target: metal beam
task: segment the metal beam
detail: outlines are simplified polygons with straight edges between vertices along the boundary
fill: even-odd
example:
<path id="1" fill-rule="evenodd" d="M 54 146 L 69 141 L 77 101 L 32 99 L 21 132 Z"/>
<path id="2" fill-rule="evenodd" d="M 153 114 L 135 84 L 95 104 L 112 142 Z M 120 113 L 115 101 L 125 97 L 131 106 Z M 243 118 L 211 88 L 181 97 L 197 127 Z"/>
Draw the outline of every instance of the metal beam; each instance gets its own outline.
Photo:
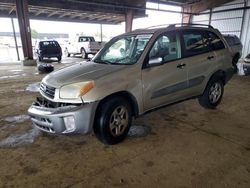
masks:
<path id="1" fill-rule="evenodd" d="M 58 14 L 58 11 L 55 11 L 49 14 L 48 15 L 47 17 L 50 17 L 54 15 Z"/>
<path id="2" fill-rule="evenodd" d="M 58 18 L 62 18 L 71 14 L 70 12 L 67 12 L 63 14 L 58 17 Z"/>
<path id="3" fill-rule="evenodd" d="M 41 11 L 37 11 L 35 14 L 35 16 L 37 16 L 44 12 L 44 10 L 39 10 Z"/>
<path id="4" fill-rule="evenodd" d="M 14 6 L 10 9 L 9 14 L 9 15 L 15 10 L 15 6 Z"/>
<path id="5" fill-rule="evenodd" d="M 186 5 L 183 7 L 188 8 L 192 11 L 189 13 L 197 14 L 195 13 L 199 13 L 201 12 L 212 8 L 217 7 L 223 4 L 228 3 L 234 0 L 208 0 L 210 1 L 206 0 L 203 0 L 199 1 L 199 2 L 188 5 Z"/>

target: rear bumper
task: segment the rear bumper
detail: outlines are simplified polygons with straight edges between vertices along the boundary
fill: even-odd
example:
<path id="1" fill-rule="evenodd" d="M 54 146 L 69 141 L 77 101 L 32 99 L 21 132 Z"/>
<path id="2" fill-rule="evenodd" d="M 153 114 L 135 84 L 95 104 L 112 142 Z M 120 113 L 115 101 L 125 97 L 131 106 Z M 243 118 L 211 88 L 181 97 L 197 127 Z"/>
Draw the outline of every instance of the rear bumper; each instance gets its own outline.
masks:
<path id="1" fill-rule="evenodd" d="M 94 102 L 94 103 L 85 104 L 80 106 L 69 106 L 54 108 L 49 108 L 37 106 L 33 104 L 28 110 L 28 114 L 30 115 L 33 125 L 41 130 L 46 132 L 59 134 L 76 133 L 82 133 L 84 134 L 92 132 L 93 125 L 95 113 L 97 106 L 98 102 Z M 68 124 L 66 119 L 67 117 L 71 117 L 71 122 L 73 121 L 74 126 L 69 129 L 67 125 L 65 124 Z"/>
<path id="2" fill-rule="evenodd" d="M 57 53 L 53 54 L 42 54 L 39 56 L 48 58 L 55 57 L 60 57 L 63 55 L 60 53 Z"/>
<path id="3" fill-rule="evenodd" d="M 95 54 L 100 50 L 96 49 L 87 49 L 86 52 L 88 54 Z"/>

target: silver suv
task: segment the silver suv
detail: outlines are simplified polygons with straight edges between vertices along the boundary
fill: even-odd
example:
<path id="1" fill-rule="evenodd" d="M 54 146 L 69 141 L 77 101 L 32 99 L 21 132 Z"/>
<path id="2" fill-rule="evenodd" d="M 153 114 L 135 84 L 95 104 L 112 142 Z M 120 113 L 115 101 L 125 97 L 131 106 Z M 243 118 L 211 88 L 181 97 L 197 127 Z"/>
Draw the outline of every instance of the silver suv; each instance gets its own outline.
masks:
<path id="1" fill-rule="evenodd" d="M 218 30 L 210 26 L 186 25 L 171 25 L 164 28 L 146 29 L 138 30 L 115 37 L 109 42 L 105 46 L 91 61 L 79 63 L 59 70 L 48 75 L 43 79 L 40 88 L 41 97 L 29 108 L 28 112 L 34 125 L 43 131 L 50 133 L 66 134 L 69 133 L 89 133 L 93 131 L 99 140 L 106 144 L 115 144 L 124 140 L 129 130 L 132 121 L 132 117 L 137 117 L 145 113 L 163 106 L 190 98 L 197 97 L 200 104 L 206 108 L 215 108 L 221 101 L 223 94 L 224 86 L 233 75 L 233 70 L 231 61 L 232 55 L 226 42 Z"/>

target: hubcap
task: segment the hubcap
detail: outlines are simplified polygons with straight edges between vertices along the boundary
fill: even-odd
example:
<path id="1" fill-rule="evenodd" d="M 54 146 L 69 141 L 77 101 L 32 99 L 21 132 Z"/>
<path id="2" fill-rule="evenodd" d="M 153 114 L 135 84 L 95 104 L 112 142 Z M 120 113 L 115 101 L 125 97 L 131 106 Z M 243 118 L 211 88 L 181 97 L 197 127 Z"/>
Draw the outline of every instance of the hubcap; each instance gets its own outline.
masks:
<path id="1" fill-rule="evenodd" d="M 220 98 L 222 93 L 222 87 L 220 83 L 215 83 L 211 86 L 209 94 L 209 99 L 212 104 L 213 104 L 219 101 Z"/>
<path id="2" fill-rule="evenodd" d="M 86 51 L 82 50 L 82 58 L 85 58 L 85 52 Z"/>
<path id="3" fill-rule="evenodd" d="M 113 112 L 110 118 L 110 120 L 109 125 L 111 134 L 116 137 L 122 135 L 126 129 L 128 125 L 128 112 L 126 108 L 127 107 L 122 106 L 118 106 Z"/>
<path id="4" fill-rule="evenodd" d="M 65 56 L 68 56 L 68 50 L 66 48 L 65 50 L 64 53 L 65 51 Z"/>

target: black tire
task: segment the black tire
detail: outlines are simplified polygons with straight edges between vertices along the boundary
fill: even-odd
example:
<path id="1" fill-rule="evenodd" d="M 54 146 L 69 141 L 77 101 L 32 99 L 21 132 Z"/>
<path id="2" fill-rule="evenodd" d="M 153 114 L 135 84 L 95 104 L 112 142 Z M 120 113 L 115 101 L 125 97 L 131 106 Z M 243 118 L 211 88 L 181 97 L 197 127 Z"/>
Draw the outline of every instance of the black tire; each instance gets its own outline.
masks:
<path id="1" fill-rule="evenodd" d="M 83 47 L 81 50 L 81 55 L 83 59 L 87 59 L 88 55 Z"/>
<path id="2" fill-rule="evenodd" d="M 57 57 L 59 63 L 61 61 L 62 57 L 60 55 L 59 57 Z"/>
<path id="3" fill-rule="evenodd" d="M 66 57 L 70 57 L 71 54 L 69 53 L 67 48 L 66 47 L 64 52 Z"/>
<path id="4" fill-rule="evenodd" d="M 43 57 L 40 56 L 38 57 L 39 61 L 43 61 Z"/>
<path id="5" fill-rule="evenodd" d="M 96 136 L 101 142 L 105 144 L 112 145 L 117 144 L 123 141 L 126 137 L 130 128 L 132 120 L 132 113 L 130 104 L 123 98 L 121 97 L 117 97 L 104 101 L 98 109 L 95 120 L 94 131 Z"/>
<path id="6" fill-rule="evenodd" d="M 39 65 L 38 66 L 38 72 L 41 73 L 48 73 L 53 71 L 54 70 L 54 66 L 50 64 L 41 64 Z"/>
<path id="7" fill-rule="evenodd" d="M 237 54 L 233 57 L 232 63 L 234 70 L 235 73 L 237 73 L 238 67 L 237 69 L 237 64 L 239 60 L 240 56 L 241 55 Z"/>
<path id="8" fill-rule="evenodd" d="M 215 76 L 211 78 L 211 79 L 208 83 L 204 92 L 203 95 L 198 98 L 199 104 L 205 108 L 214 109 L 219 105 L 222 99 L 224 91 L 224 85 L 223 81 L 221 77 L 220 77 Z M 217 90 L 216 88 L 217 86 Z"/>

